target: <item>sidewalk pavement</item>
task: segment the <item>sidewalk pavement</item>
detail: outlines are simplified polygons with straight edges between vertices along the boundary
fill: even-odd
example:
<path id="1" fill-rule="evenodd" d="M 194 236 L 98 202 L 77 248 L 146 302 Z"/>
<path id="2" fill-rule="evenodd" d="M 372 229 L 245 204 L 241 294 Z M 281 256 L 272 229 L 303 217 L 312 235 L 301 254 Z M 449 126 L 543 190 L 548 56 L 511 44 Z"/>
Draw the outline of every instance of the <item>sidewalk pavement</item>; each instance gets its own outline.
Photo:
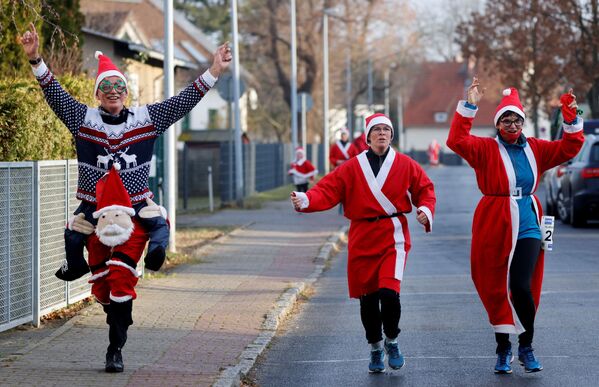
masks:
<path id="1" fill-rule="evenodd" d="M 36 337 L 35 333 L 13 330 L 0 336 L 0 340 L 12 345 L 12 354 L 0 356 L 0 385 L 150 386 L 225 386 L 238 384 L 240 375 L 248 370 L 273 336 L 280 317 L 286 313 L 305 284 L 315 280 L 348 222 L 334 210 L 307 216 L 293 212 L 290 202 L 268 202 L 259 210 L 224 210 L 214 214 L 184 215 L 177 218 L 177 226 L 239 226 L 232 233 L 196 251 L 201 257 L 201 263 L 181 265 L 164 276 L 140 281 L 133 309 L 134 324 L 130 328 L 128 341 L 123 350 L 125 372 L 121 374 L 104 373 L 104 358 L 108 340 L 108 330 L 100 304 L 91 305 L 59 328 L 53 328 L 28 343 L 22 337 Z"/>

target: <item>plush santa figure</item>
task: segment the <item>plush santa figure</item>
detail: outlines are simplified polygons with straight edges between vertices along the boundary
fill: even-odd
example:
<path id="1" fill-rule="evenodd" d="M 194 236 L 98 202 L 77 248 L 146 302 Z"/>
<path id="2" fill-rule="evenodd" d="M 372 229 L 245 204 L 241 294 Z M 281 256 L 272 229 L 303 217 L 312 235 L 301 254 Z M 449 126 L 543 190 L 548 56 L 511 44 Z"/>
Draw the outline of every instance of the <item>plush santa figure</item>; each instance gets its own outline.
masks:
<path id="1" fill-rule="evenodd" d="M 109 344 L 106 356 L 106 372 L 121 372 L 124 368 L 121 351 L 127 339 L 127 331 L 132 322 L 132 302 L 136 297 L 135 287 L 141 274 L 137 269 L 137 265 L 142 255 L 148 240 L 147 230 L 135 214 L 131 201 L 117 170 L 115 163 L 110 171 L 98 180 L 96 187 L 96 196 L 98 200 L 97 210 L 92 214 L 97 221 L 95 232 L 87 239 L 87 247 L 89 254 L 89 264 L 92 274 L 89 281 L 92 285 L 91 291 L 97 301 L 103 305 L 109 327 Z"/>

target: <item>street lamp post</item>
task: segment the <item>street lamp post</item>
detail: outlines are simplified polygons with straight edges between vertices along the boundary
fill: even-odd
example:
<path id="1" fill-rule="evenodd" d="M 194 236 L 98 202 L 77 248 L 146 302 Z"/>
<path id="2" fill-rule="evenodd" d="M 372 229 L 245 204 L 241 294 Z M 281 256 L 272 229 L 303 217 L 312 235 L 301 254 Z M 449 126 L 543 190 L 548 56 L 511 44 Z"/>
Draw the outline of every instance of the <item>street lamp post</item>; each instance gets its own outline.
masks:
<path id="1" fill-rule="evenodd" d="M 294 151 L 298 144 L 297 112 L 298 112 L 297 105 L 297 66 L 296 43 L 296 4 L 295 0 L 291 0 L 291 72 L 290 76 L 291 84 L 291 114 L 292 136 L 292 144 Z"/>
<path id="2" fill-rule="evenodd" d="M 238 41 L 237 8 L 237 0 L 232 0 L 231 5 L 232 35 L 233 35 L 233 82 L 234 100 L 235 106 L 234 110 L 235 120 L 235 165 L 236 183 L 235 185 L 236 199 L 239 203 L 243 198 L 243 170 L 242 157 L 241 134 L 240 109 L 240 77 Z"/>
<path id="3" fill-rule="evenodd" d="M 164 154 L 165 164 L 164 173 L 165 187 L 164 191 L 166 198 L 166 207 L 170 222 L 169 251 L 176 252 L 175 236 L 176 232 L 176 170 L 175 166 L 176 160 L 176 138 L 175 127 L 171 126 L 167 131 L 165 135 Z M 163 66 L 164 76 L 164 96 L 166 100 L 174 95 L 174 78 L 173 19 L 173 0 L 164 0 L 164 62 Z"/>
<path id="4" fill-rule="evenodd" d="M 326 9 L 323 14 L 323 81 L 323 124 L 324 164 L 325 174 L 329 174 L 329 161 L 328 163 L 329 155 L 329 67 L 328 44 L 328 15 Z"/>
<path id="5" fill-rule="evenodd" d="M 353 122 L 352 98 L 351 95 L 352 91 L 351 68 L 351 53 L 350 48 L 348 48 L 346 62 L 346 87 L 347 109 L 347 126 L 350 133 L 351 138 L 353 139 L 353 131 L 354 133 Z"/>

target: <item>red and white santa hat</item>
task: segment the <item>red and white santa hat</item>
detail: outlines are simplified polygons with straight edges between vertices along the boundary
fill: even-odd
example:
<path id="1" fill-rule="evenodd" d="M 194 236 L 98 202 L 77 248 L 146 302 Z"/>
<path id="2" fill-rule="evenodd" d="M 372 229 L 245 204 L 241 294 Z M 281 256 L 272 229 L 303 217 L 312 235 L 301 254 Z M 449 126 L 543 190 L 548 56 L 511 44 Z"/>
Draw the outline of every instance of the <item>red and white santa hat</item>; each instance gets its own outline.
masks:
<path id="1" fill-rule="evenodd" d="M 394 131 L 393 126 L 390 119 L 384 114 L 380 113 L 376 113 L 369 116 L 365 118 L 366 125 L 366 129 L 365 131 L 366 135 L 366 139 L 368 143 L 370 142 L 369 137 L 370 131 L 373 126 L 380 124 L 385 124 L 391 128 L 391 139 L 393 139 L 393 135 Z"/>
<path id="2" fill-rule="evenodd" d="M 496 110 L 494 118 L 494 125 L 497 125 L 499 118 L 506 112 L 513 112 L 519 115 L 525 120 L 525 116 L 518 92 L 516 88 L 511 87 L 503 90 L 503 97 L 499 105 Z"/>
<path id="3" fill-rule="evenodd" d="M 99 84 L 102 80 L 108 77 L 115 76 L 120 77 L 124 82 L 127 87 L 127 80 L 123 73 L 114 65 L 110 58 L 105 55 L 100 51 L 95 51 L 95 58 L 98 59 L 98 72 L 95 83 L 94 93 L 97 92 Z"/>
<path id="4" fill-rule="evenodd" d="M 135 211 L 132 206 L 129 194 L 125 188 L 123 183 L 120 177 L 116 166 L 114 164 L 109 172 L 99 179 L 96 185 L 97 210 L 93 213 L 93 217 L 97 219 L 104 213 L 108 211 L 120 210 L 131 216 L 135 216 Z"/>
<path id="5" fill-rule="evenodd" d="M 349 135 L 349 131 L 348 128 L 344 127 L 340 129 L 339 128 L 339 132 L 340 136 L 344 134 L 345 134 Z"/>

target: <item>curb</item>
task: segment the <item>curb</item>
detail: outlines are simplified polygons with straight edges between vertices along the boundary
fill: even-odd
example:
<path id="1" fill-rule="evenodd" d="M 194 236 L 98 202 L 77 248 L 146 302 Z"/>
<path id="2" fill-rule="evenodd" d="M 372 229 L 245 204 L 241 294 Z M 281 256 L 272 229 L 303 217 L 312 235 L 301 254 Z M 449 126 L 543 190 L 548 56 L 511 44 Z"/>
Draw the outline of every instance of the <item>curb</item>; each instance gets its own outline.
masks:
<path id="1" fill-rule="evenodd" d="M 236 387 L 241 385 L 241 378 L 246 375 L 254 365 L 259 355 L 263 353 L 272 339 L 275 335 L 279 325 L 292 309 L 296 302 L 299 294 L 308 286 L 314 283 L 320 276 L 324 270 L 327 262 L 334 254 L 338 248 L 338 244 L 347 233 L 348 226 L 343 226 L 338 231 L 331 235 L 321 248 L 318 254 L 315 258 L 315 262 L 318 262 L 313 273 L 311 274 L 302 282 L 295 283 L 294 286 L 284 292 L 275 303 L 275 307 L 268 313 L 261 327 L 261 332 L 255 340 L 245 348 L 239 357 L 239 361 L 236 365 L 225 368 L 221 373 L 216 381 L 211 385 L 214 387 Z"/>

